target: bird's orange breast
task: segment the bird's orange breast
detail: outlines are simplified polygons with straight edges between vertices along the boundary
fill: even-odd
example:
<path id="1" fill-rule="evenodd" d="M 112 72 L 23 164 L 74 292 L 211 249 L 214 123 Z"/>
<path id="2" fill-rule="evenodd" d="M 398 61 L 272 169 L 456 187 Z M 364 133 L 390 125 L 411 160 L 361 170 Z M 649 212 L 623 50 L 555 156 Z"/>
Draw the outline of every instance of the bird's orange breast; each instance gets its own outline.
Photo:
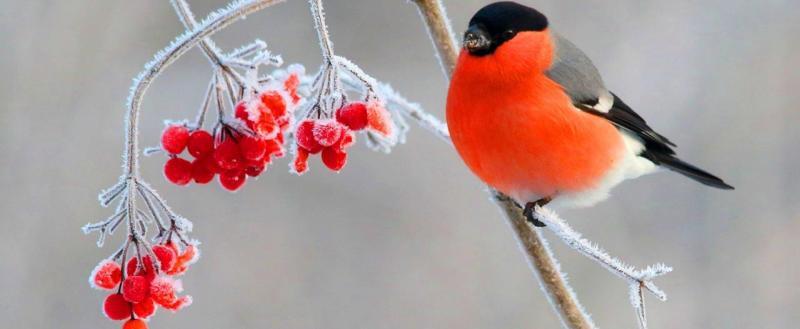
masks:
<path id="1" fill-rule="evenodd" d="M 560 194 L 581 192 L 595 187 L 622 157 L 625 148 L 620 132 L 607 121 L 574 108 L 560 86 L 540 72 L 520 76 L 508 71 L 506 65 L 491 56 L 477 57 L 462 53 L 452 79 L 447 101 L 447 121 L 452 140 L 459 154 L 470 169 L 484 182 L 504 193 L 525 202 L 534 197 L 556 196 Z M 499 59 L 508 60 L 509 54 L 500 53 Z"/>

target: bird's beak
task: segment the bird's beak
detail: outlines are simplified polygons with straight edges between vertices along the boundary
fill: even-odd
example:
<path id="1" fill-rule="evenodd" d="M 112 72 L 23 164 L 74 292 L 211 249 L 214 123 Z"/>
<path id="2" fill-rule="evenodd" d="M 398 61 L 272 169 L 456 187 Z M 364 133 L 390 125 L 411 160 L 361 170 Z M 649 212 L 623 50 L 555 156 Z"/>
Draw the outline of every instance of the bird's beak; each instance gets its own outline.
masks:
<path id="1" fill-rule="evenodd" d="M 481 26 L 475 25 L 471 25 L 467 30 L 464 35 L 463 45 L 471 54 L 478 55 L 484 55 L 488 53 L 491 48 L 491 39 L 488 33 Z"/>

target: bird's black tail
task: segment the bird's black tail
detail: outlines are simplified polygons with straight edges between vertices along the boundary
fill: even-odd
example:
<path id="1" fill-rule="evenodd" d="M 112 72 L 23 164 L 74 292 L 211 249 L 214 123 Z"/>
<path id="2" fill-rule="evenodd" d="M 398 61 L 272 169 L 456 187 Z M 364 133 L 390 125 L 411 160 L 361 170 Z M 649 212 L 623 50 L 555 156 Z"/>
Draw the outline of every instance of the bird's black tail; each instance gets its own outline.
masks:
<path id="1" fill-rule="evenodd" d="M 648 152 L 646 149 L 641 155 L 641 156 L 650 160 L 657 165 L 665 167 L 673 171 L 677 172 L 705 185 L 717 188 L 732 190 L 734 187 L 726 183 L 721 179 L 695 166 L 681 160 L 677 158 L 673 155 L 665 154 L 658 152 Z"/>

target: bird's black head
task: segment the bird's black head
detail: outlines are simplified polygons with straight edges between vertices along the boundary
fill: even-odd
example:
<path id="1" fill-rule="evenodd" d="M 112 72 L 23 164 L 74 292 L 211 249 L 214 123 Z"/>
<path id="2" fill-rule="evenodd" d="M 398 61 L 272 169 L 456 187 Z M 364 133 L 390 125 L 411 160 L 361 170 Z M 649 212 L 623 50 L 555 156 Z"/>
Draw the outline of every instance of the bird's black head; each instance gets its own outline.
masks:
<path id="1" fill-rule="evenodd" d="M 491 54 L 501 45 L 514 37 L 517 33 L 525 31 L 544 31 L 548 26 L 548 21 L 545 15 L 534 9 L 511 1 L 502 1 L 490 4 L 479 10 L 471 19 L 467 30 L 464 35 L 463 45 L 472 55 L 483 56 Z"/>

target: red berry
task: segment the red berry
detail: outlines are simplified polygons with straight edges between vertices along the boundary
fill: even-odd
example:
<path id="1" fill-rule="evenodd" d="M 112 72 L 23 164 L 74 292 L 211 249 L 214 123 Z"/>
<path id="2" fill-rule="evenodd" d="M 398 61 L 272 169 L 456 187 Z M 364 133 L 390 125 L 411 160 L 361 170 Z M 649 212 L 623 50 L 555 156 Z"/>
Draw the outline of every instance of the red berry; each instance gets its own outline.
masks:
<path id="1" fill-rule="evenodd" d="M 149 288 L 149 292 L 151 297 L 154 302 L 162 306 L 168 307 L 177 301 L 176 291 L 176 287 L 179 288 L 180 282 L 168 277 L 162 276 L 154 279 Z"/>
<path id="2" fill-rule="evenodd" d="M 265 168 L 265 164 L 263 163 L 249 163 L 245 170 L 246 175 L 252 177 L 257 177 L 263 172 Z"/>
<path id="3" fill-rule="evenodd" d="M 168 306 L 163 307 L 174 312 L 176 312 L 179 310 L 192 304 L 192 298 L 189 296 L 183 296 L 178 298 L 175 302 Z"/>
<path id="4" fill-rule="evenodd" d="M 253 161 L 262 159 L 266 152 L 266 142 L 261 139 L 249 136 L 244 136 L 239 142 L 239 147 L 242 157 L 246 160 L 251 160 Z"/>
<path id="5" fill-rule="evenodd" d="M 287 114 L 286 102 L 279 92 L 272 90 L 274 91 L 266 91 L 260 94 L 260 99 L 262 104 L 266 106 L 270 111 L 275 118 L 281 118 Z"/>
<path id="6" fill-rule="evenodd" d="M 361 101 L 348 104 L 336 111 L 335 116 L 337 121 L 343 124 L 349 128 L 357 131 L 365 128 L 368 124 L 367 105 Z"/>
<path id="7" fill-rule="evenodd" d="M 187 269 L 189 265 L 195 262 L 199 257 L 199 249 L 193 245 L 187 245 L 182 253 L 178 252 L 178 247 L 173 241 L 167 245 L 171 248 L 179 255 L 176 262 L 174 266 L 171 270 L 166 272 L 166 274 L 171 275 L 179 275 L 184 273 Z"/>
<path id="8" fill-rule="evenodd" d="M 90 279 L 90 283 L 93 287 L 101 289 L 112 289 L 116 287 L 121 280 L 121 266 L 116 262 L 107 259 L 100 262 L 92 272 Z"/>
<path id="9" fill-rule="evenodd" d="M 123 298 L 125 297 L 118 293 L 114 293 L 107 296 L 104 302 L 103 306 L 103 310 L 105 314 L 109 319 L 114 320 L 124 320 L 131 317 L 131 304 Z"/>
<path id="10" fill-rule="evenodd" d="M 281 157 L 284 155 L 284 149 L 281 143 L 276 139 L 270 139 L 265 142 L 266 153 L 268 156 Z"/>
<path id="11" fill-rule="evenodd" d="M 166 246 L 162 245 L 156 245 L 152 247 L 153 253 L 159 261 L 160 269 L 165 272 L 170 270 L 175 264 L 177 256 L 175 252 L 170 248 Z"/>
<path id="12" fill-rule="evenodd" d="M 167 152 L 171 154 L 180 154 L 184 149 L 187 145 L 189 138 L 189 129 L 181 125 L 169 125 L 163 132 L 161 138 L 162 148 Z"/>
<path id="13" fill-rule="evenodd" d="M 246 180 L 245 171 L 237 169 L 233 169 L 228 171 L 227 171 L 220 174 L 219 179 L 220 184 L 226 189 L 232 192 L 237 190 L 242 187 Z"/>
<path id="14" fill-rule="evenodd" d="M 187 184 L 191 181 L 192 177 L 192 164 L 186 160 L 176 157 L 170 159 L 165 163 L 164 168 L 164 174 L 167 179 L 174 184 L 182 186 Z"/>
<path id="15" fill-rule="evenodd" d="M 308 166 L 307 161 L 309 156 L 309 152 L 302 148 L 297 148 L 295 158 L 292 165 L 293 171 L 299 175 L 303 174 L 308 170 Z"/>
<path id="16" fill-rule="evenodd" d="M 344 126 L 338 122 L 333 120 L 322 120 L 316 122 L 315 126 L 313 127 L 312 131 L 314 138 L 318 143 L 324 147 L 330 146 L 334 144 L 341 138 L 344 128 Z"/>
<path id="17" fill-rule="evenodd" d="M 197 130 L 192 132 L 190 136 L 188 141 L 187 148 L 189 153 L 196 158 L 201 158 L 205 157 L 210 154 L 213 150 L 213 143 L 214 143 L 212 135 L 208 132 L 204 130 Z"/>
<path id="18" fill-rule="evenodd" d="M 235 111 L 235 117 L 249 124 L 250 120 L 249 119 L 249 115 L 247 111 L 247 102 L 243 100 L 236 104 Z"/>
<path id="19" fill-rule="evenodd" d="M 138 303 L 133 305 L 133 311 L 135 315 L 141 318 L 148 318 L 154 314 L 156 309 L 154 301 L 151 297 L 147 297 L 142 301 Z"/>
<path id="20" fill-rule="evenodd" d="M 392 131 L 392 125 L 390 115 L 386 109 L 380 102 L 376 101 L 372 101 L 368 104 L 367 109 L 368 127 L 373 130 L 385 136 L 391 135 Z"/>
<path id="21" fill-rule="evenodd" d="M 262 137 L 267 138 L 273 138 L 280 131 L 280 127 L 275 118 L 269 110 L 269 109 L 262 105 L 260 111 L 261 111 L 258 120 L 253 124 L 251 128 Z"/>
<path id="22" fill-rule="evenodd" d="M 198 158 L 192 162 L 192 177 L 196 183 L 201 184 L 205 184 L 214 179 L 215 173 L 212 168 L 216 166 L 211 156 L 203 158 Z"/>
<path id="23" fill-rule="evenodd" d="M 214 152 L 214 159 L 216 163 L 220 168 L 224 170 L 228 170 L 236 168 L 241 164 L 242 160 L 241 153 L 239 148 L 237 144 L 231 139 L 227 139 L 218 146 Z"/>
<path id="24" fill-rule="evenodd" d="M 354 133 L 351 131 L 347 131 L 349 132 L 344 133 L 340 139 L 333 145 L 330 147 L 339 151 L 344 152 L 345 149 L 349 147 L 354 143 L 355 139 Z"/>
<path id="25" fill-rule="evenodd" d="M 327 147 L 322 152 L 321 159 L 326 166 L 333 171 L 338 172 L 345 166 L 347 158 L 347 153 L 338 149 L 334 147 Z"/>
<path id="26" fill-rule="evenodd" d="M 147 296 L 150 289 L 149 280 L 143 276 L 139 275 L 134 275 L 126 278 L 123 282 L 121 291 L 124 298 L 128 301 L 134 303 L 138 303 L 144 300 Z"/>
<path id="27" fill-rule="evenodd" d="M 123 325 L 122 329 L 148 329 L 147 323 L 144 321 L 140 319 L 130 319 Z"/>
<path id="28" fill-rule="evenodd" d="M 196 262 L 199 257 L 199 251 L 195 245 L 189 244 L 191 245 L 187 245 L 183 252 L 179 255 L 178 260 L 178 264 L 184 265 L 188 265 Z"/>
<path id="29" fill-rule="evenodd" d="M 130 260 L 126 266 L 126 274 L 129 276 L 140 275 L 145 276 L 148 280 L 152 280 L 155 276 L 155 270 L 152 262 L 149 255 L 142 256 L 143 262 L 143 266 L 139 269 L 138 262 L 138 258 L 135 257 Z"/>
<path id="30" fill-rule="evenodd" d="M 297 127 L 296 132 L 296 137 L 297 145 L 301 148 L 305 150 L 309 153 L 314 154 L 318 153 L 322 150 L 323 146 L 315 139 L 313 131 L 315 126 L 315 121 L 307 119 L 299 123 Z"/>
<path id="31" fill-rule="evenodd" d="M 297 92 L 298 87 L 300 83 L 299 76 L 295 73 L 291 73 L 284 82 L 284 88 L 289 94 L 292 100 L 293 105 L 299 103 L 300 97 Z"/>

